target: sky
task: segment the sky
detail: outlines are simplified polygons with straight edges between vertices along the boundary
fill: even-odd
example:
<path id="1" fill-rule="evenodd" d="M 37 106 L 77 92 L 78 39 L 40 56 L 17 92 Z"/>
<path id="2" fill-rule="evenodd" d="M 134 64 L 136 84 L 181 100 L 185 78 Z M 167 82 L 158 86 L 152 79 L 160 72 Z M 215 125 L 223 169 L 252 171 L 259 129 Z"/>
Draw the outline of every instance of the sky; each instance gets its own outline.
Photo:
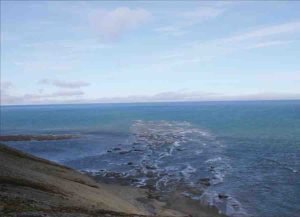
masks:
<path id="1" fill-rule="evenodd" d="M 294 1 L 166 1 L 1 1 L 1 105 L 30 104 L 121 102 L 197 101 L 224 100 L 255 100 L 300 99 L 300 1 Z"/>

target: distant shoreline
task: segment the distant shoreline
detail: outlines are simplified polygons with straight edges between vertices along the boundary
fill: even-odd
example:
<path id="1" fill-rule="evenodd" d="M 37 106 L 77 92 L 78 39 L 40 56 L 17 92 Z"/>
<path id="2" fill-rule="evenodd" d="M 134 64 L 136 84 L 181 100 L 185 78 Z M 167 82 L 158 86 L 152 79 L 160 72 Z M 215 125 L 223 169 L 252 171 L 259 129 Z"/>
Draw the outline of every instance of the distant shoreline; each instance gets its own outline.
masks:
<path id="1" fill-rule="evenodd" d="M 78 106 L 83 105 L 81 106 L 90 105 L 140 105 L 155 104 L 159 104 L 163 105 L 168 104 L 172 104 L 191 103 L 193 104 L 202 103 L 245 103 L 250 102 L 248 103 L 259 102 L 295 102 L 300 101 L 300 97 L 299 99 L 254 99 L 226 100 L 213 100 L 193 101 L 184 101 L 186 100 L 180 101 L 159 101 L 139 102 L 141 101 L 133 102 L 74 102 L 60 103 L 42 104 L 44 103 L 38 104 L 4 104 L 0 103 L 0 107 L 19 107 L 28 106 L 32 107 L 37 106 Z"/>

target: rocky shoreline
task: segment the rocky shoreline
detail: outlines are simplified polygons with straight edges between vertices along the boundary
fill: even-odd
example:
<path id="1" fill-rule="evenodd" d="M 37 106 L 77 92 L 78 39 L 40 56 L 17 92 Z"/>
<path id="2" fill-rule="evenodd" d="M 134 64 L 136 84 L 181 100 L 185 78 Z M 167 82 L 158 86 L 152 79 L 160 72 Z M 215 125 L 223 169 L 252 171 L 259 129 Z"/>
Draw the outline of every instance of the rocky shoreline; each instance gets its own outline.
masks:
<path id="1" fill-rule="evenodd" d="M 17 141 L 44 141 L 59 140 L 63 140 L 77 138 L 79 137 L 76 135 L 68 135 L 70 134 L 58 135 L 47 134 L 43 135 L 0 135 L 0 142 Z"/>
<path id="2" fill-rule="evenodd" d="M 0 216 L 9 216 L 23 217 L 28 216 L 65 217 L 77 216 L 80 217 L 103 216 L 111 217 L 122 216 L 130 216 L 134 217 L 143 216 L 161 216 L 180 217 L 187 216 L 204 217 L 221 216 L 215 208 L 202 206 L 198 203 L 194 202 L 175 192 L 164 201 L 160 201 L 155 199 L 149 190 L 145 189 L 141 189 L 113 184 L 98 183 L 88 176 L 67 167 L 27 154 L 21 152 L 1 144 L 0 149 Z"/>

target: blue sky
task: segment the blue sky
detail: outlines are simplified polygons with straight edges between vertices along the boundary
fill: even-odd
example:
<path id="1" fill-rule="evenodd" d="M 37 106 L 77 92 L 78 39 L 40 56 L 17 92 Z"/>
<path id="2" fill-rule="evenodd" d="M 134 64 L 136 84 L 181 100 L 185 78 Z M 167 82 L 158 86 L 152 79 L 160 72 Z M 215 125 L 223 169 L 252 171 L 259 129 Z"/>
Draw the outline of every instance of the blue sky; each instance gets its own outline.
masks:
<path id="1" fill-rule="evenodd" d="M 195 1 L 186 2 L 182 1 L 125 2 L 81 1 L 1 1 L 1 104 L 89 103 L 94 102 L 126 102 L 171 101 L 231 100 L 274 99 L 300 99 L 300 2 L 268 1 L 263 2 L 257 1 L 215 1 L 211 2 Z"/>

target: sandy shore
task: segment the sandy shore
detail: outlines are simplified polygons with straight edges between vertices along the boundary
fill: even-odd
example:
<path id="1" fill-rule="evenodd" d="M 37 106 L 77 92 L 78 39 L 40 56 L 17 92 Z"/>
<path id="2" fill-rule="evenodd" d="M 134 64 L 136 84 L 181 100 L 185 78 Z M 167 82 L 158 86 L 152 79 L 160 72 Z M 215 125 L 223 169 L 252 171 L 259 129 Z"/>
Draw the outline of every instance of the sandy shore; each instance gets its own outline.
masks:
<path id="1" fill-rule="evenodd" d="M 92 178 L 67 167 L 27 154 L 21 152 L 1 144 L 0 149 L 0 216 L 30 216 L 65 217 L 78 216 L 82 217 L 95 216 L 161 216 L 180 217 L 184 216 L 207 217 L 220 216 L 215 208 L 206 207 L 179 194 L 173 193 L 167 201 L 162 202 L 150 197 L 147 190 L 113 184 L 96 183 Z"/>

